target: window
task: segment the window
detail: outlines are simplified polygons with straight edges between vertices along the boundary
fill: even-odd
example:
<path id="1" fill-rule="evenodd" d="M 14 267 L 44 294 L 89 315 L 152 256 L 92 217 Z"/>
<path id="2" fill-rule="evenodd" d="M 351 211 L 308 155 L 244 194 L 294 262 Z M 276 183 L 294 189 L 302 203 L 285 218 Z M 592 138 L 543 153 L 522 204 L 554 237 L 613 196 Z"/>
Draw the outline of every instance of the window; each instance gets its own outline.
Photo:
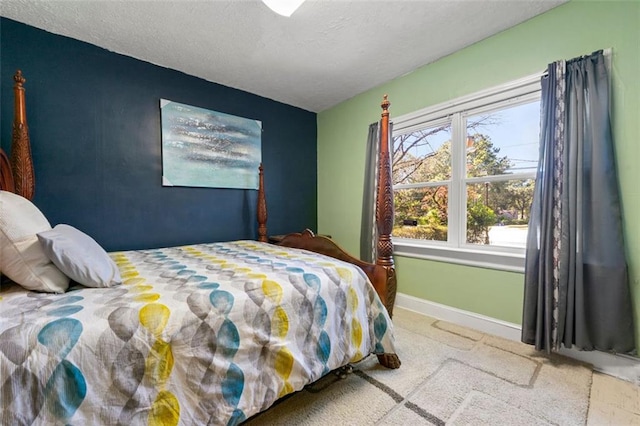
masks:
<path id="1" fill-rule="evenodd" d="M 519 271 L 523 270 L 529 211 L 533 195 L 538 158 L 540 115 L 540 75 L 530 77 L 396 119 L 393 123 L 393 179 L 395 214 L 393 237 L 397 254 Z"/>

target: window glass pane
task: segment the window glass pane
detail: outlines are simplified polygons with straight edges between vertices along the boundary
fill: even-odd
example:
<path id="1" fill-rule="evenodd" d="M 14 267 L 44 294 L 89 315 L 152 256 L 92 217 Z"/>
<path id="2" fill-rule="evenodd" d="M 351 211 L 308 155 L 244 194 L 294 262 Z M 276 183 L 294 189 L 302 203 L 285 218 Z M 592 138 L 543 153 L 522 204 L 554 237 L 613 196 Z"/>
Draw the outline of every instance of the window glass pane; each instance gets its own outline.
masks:
<path id="1" fill-rule="evenodd" d="M 451 176 L 451 125 L 449 121 L 440 126 L 432 127 L 419 130 L 393 137 L 393 185 L 449 180 Z"/>
<path id="2" fill-rule="evenodd" d="M 521 180 L 510 180 L 472 184 L 467 185 L 467 243 L 509 247 L 525 247 L 530 208 L 533 197 L 535 179 L 523 179 Z"/>
<path id="3" fill-rule="evenodd" d="M 403 189 L 394 191 L 395 213 L 395 220 L 392 235 L 395 237 L 442 241 L 447 241 L 448 207 L 448 189 L 446 185 L 414 189 Z"/>
<path id="4" fill-rule="evenodd" d="M 535 172 L 537 166 L 538 158 L 540 112 L 540 101 L 533 102 L 482 114 L 467 117 L 466 124 L 467 130 L 466 149 L 467 155 L 466 160 L 468 177 L 475 177 L 516 173 Z"/>

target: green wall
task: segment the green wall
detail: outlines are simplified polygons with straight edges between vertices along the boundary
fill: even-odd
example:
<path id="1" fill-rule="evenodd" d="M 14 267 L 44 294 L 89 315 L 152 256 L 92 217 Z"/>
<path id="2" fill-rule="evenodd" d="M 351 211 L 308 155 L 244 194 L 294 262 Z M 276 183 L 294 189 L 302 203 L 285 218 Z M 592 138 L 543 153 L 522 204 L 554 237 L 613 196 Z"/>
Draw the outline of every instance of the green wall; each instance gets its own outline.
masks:
<path id="1" fill-rule="evenodd" d="M 636 324 L 640 323 L 640 116 L 640 1 L 583 2 L 574 0 L 537 17 L 351 99 L 318 115 L 318 232 L 330 234 L 350 252 L 358 253 L 366 141 L 368 124 L 379 119 L 382 94 L 388 94 L 391 102 L 391 116 L 398 116 L 544 70 L 549 63 L 559 59 L 568 59 L 605 48 L 613 48 L 613 99 L 612 114 L 615 145 L 622 197 L 627 254 L 630 268 L 630 279 L 634 300 Z M 396 257 L 399 291 L 406 294 L 515 323 L 521 323 L 523 284 L 523 274 L 462 266 L 404 257 Z M 640 342 L 640 327 L 636 325 L 637 342 Z"/>

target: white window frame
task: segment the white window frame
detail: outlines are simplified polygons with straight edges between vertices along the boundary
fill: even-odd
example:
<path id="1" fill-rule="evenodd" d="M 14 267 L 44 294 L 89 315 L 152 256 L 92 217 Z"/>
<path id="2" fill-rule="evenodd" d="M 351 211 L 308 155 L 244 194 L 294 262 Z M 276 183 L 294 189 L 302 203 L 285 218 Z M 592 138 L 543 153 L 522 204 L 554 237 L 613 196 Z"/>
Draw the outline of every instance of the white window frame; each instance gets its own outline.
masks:
<path id="1" fill-rule="evenodd" d="M 452 142 L 451 146 L 452 168 L 451 180 L 418 184 L 404 184 L 394 185 L 393 190 L 447 185 L 449 189 L 449 202 L 448 241 L 423 240 L 393 237 L 394 251 L 395 255 L 517 272 L 524 272 L 524 248 L 489 246 L 467 243 L 465 230 L 466 222 L 466 205 L 467 201 L 466 190 L 468 184 L 483 182 L 528 179 L 535 179 L 535 172 L 529 172 L 481 177 L 466 177 L 466 152 L 461 135 L 466 133 L 466 120 L 467 116 L 541 100 L 541 73 L 538 73 L 450 101 L 422 109 L 393 119 L 393 137 L 408 133 L 450 120 Z"/>

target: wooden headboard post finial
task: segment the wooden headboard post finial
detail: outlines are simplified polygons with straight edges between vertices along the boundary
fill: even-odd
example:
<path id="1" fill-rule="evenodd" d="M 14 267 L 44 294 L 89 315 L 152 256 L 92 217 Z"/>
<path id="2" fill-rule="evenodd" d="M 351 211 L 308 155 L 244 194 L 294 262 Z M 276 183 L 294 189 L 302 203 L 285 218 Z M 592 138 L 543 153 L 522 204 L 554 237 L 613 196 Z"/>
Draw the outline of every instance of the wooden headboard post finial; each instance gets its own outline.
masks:
<path id="1" fill-rule="evenodd" d="M 266 200 L 264 190 L 264 178 L 263 167 L 262 162 L 259 167 L 259 177 L 258 200 L 257 210 L 258 230 L 258 241 L 263 242 L 268 242 L 266 225 L 267 219 L 267 215 Z"/>
<path id="2" fill-rule="evenodd" d="M 392 183 L 391 158 L 389 144 L 389 109 L 390 105 L 386 93 L 381 104 L 382 111 L 380 125 L 380 151 L 378 173 L 379 185 L 378 183 L 376 202 L 376 224 L 378 233 L 377 252 L 376 264 L 386 267 L 388 278 L 386 305 L 391 315 L 396 293 L 397 283 L 395 272 L 393 256 L 393 246 L 391 238 L 394 219 L 394 201 Z"/>
<path id="3" fill-rule="evenodd" d="M 14 116 L 11 151 L 11 166 L 13 174 L 15 189 L 15 193 L 32 201 L 35 191 L 35 184 L 34 171 L 29 138 L 27 122 L 25 98 L 25 90 L 23 86 L 26 80 L 22 75 L 21 70 L 17 70 L 14 76 Z"/>

